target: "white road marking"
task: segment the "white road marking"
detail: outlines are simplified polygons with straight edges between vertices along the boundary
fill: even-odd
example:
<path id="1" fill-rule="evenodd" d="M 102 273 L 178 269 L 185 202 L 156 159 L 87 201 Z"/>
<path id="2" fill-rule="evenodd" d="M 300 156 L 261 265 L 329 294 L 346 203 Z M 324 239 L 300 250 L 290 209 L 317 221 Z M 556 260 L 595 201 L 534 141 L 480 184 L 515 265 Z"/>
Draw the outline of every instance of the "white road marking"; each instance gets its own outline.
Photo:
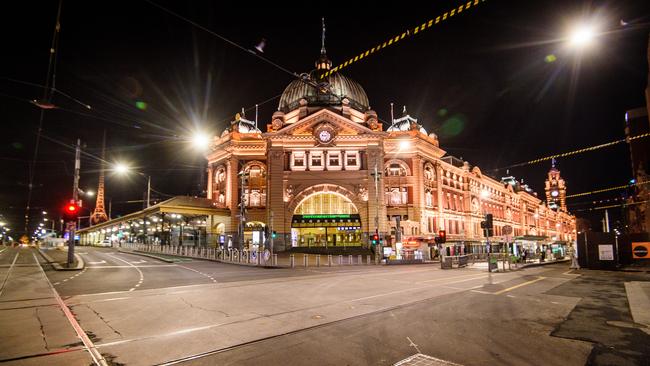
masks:
<path id="1" fill-rule="evenodd" d="M 88 264 L 101 264 L 108 263 L 104 260 L 100 261 L 88 262 Z"/>
<path id="2" fill-rule="evenodd" d="M 180 267 L 197 273 L 210 279 L 213 283 L 217 283 L 216 279 L 215 279 L 210 275 L 194 269 L 182 265 L 178 265 L 178 267 Z"/>
<path id="3" fill-rule="evenodd" d="M 138 271 L 140 275 L 140 279 L 138 283 L 138 286 L 143 282 L 144 278 L 143 272 L 136 266 L 127 261 L 113 255 L 109 254 L 106 254 L 109 256 L 113 258 L 128 264 L 128 265 L 132 267 Z M 131 292 L 135 290 L 137 288 L 135 287 L 132 288 L 127 291 Z"/>

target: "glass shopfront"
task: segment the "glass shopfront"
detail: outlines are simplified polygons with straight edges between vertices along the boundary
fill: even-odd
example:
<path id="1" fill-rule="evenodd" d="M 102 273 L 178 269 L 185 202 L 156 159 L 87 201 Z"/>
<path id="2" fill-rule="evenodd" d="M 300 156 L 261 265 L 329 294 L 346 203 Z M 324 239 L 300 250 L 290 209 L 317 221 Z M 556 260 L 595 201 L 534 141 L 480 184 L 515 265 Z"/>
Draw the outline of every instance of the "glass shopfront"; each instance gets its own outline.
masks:
<path id="1" fill-rule="evenodd" d="M 294 215 L 292 219 L 291 242 L 293 247 L 329 247 L 361 246 L 362 241 L 361 224 L 360 218 L 358 214 L 314 214 L 312 215 Z"/>
<path id="2" fill-rule="evenodd" d="M 291 226 L 291 246 L 296 247 L 331 247 L 362 246 L 361 220 L 357 209 L 350 199 L 339 193 L 325 191 L 315 193 L 305 198 L 295 209 Z"/>

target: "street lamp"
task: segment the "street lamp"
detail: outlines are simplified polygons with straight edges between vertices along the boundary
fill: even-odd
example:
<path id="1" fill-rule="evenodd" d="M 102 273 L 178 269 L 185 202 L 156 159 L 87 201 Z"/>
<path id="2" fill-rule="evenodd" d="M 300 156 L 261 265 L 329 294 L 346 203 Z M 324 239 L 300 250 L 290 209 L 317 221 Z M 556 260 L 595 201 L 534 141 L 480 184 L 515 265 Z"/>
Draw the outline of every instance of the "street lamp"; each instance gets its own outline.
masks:
<path id="1" fill-rule="evenodd" d="M 569 38 L 569 42 L 571 46 L 576 47 L 582 48 L 590 44 L 593 39 L 596 35 L 595 31 L 593 26 L 584 24 L 581 24 L 573 29 Z"/>
<path id="2" fill-rule="evenodd" d="M 119 174 L 127 174 L 128 172 L 132 172 L 137 174 L 143 177 L 147 178 L 147 189 L 146 208 L 150 207 L 151 180 L 151 176 L 143 173 L 131 170 L 131 169 L 128 165 L 121 163 L 117 163 L 114 167 L 114 171 L 118 173 Z"/>
<path id="3" fill-rule="evenodd" d="M 198 132 L 194 133 L 191 139 L 192 144 L 196 149 L 201 150 L 206 150 L 210 145 L 211 139 L 209 135 L 205 133 L 201 132 Z"/>

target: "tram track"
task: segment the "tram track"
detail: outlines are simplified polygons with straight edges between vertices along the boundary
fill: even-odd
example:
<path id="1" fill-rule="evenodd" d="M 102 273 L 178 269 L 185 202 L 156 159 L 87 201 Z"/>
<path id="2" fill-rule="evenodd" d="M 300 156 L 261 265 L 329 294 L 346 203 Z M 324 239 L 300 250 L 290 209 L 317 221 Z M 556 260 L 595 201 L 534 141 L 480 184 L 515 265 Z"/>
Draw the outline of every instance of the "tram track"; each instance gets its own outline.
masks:
<path id="1" fill-rule="evenodd" d="M 4 291 L 7 282 L 18 258 L 20 254 L 20 249 L 18 249 L 12 263 L 11 264 L 3 280 L 2 285 L 0 285 L 0 297 L 1 297 Z"/>

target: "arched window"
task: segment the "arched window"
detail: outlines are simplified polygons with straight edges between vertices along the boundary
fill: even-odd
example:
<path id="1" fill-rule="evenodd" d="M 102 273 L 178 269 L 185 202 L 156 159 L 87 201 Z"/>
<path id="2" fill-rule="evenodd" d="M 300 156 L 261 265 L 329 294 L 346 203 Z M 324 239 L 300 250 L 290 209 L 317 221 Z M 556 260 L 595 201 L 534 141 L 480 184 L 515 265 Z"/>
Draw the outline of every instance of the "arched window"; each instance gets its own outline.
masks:
<path id="1" fill-rule="evenodd" d="M 298 205 L 294 211 L 294 213 L 298 215 L 321 214 L 357 214 L 358 210 L 352 201 L 342 195 L 330 192 L 319 192 L 311 195 L 306 198 Z"/>
<path id="2" fill-rule="evenodd" d="M 244 191 L 244 202 L 247 207 L 264 207 L 266 202 L 266 169 L 263 163 L 257 161 L 253 161 L 246 164 L 239 173 L 244 175 L 244 179 L 242 188 Z"/>
<path id="3" fill-rule="evenodd" d="M 406 170 L 401 164 L 397 163 L 392 163 L 386 168 L 385 175 L 388 176 L 406 176 Z"/>
<path id="4" fill-rule="evenodd" d="M 426 182 L 431 182 L 435 180 L 435 169 L 432 165 L 431 163 L 426 163 L 424 167 L 424 178 Z"/>
<path id="5" fill-rule="evenodd" d="M 385 176 L 410 176 L 411 174 L 410 170 L 408 166 L 404 161 L 397 159 L 392 159 L 385 163 L 384 168 L 385 172 Z"/>

